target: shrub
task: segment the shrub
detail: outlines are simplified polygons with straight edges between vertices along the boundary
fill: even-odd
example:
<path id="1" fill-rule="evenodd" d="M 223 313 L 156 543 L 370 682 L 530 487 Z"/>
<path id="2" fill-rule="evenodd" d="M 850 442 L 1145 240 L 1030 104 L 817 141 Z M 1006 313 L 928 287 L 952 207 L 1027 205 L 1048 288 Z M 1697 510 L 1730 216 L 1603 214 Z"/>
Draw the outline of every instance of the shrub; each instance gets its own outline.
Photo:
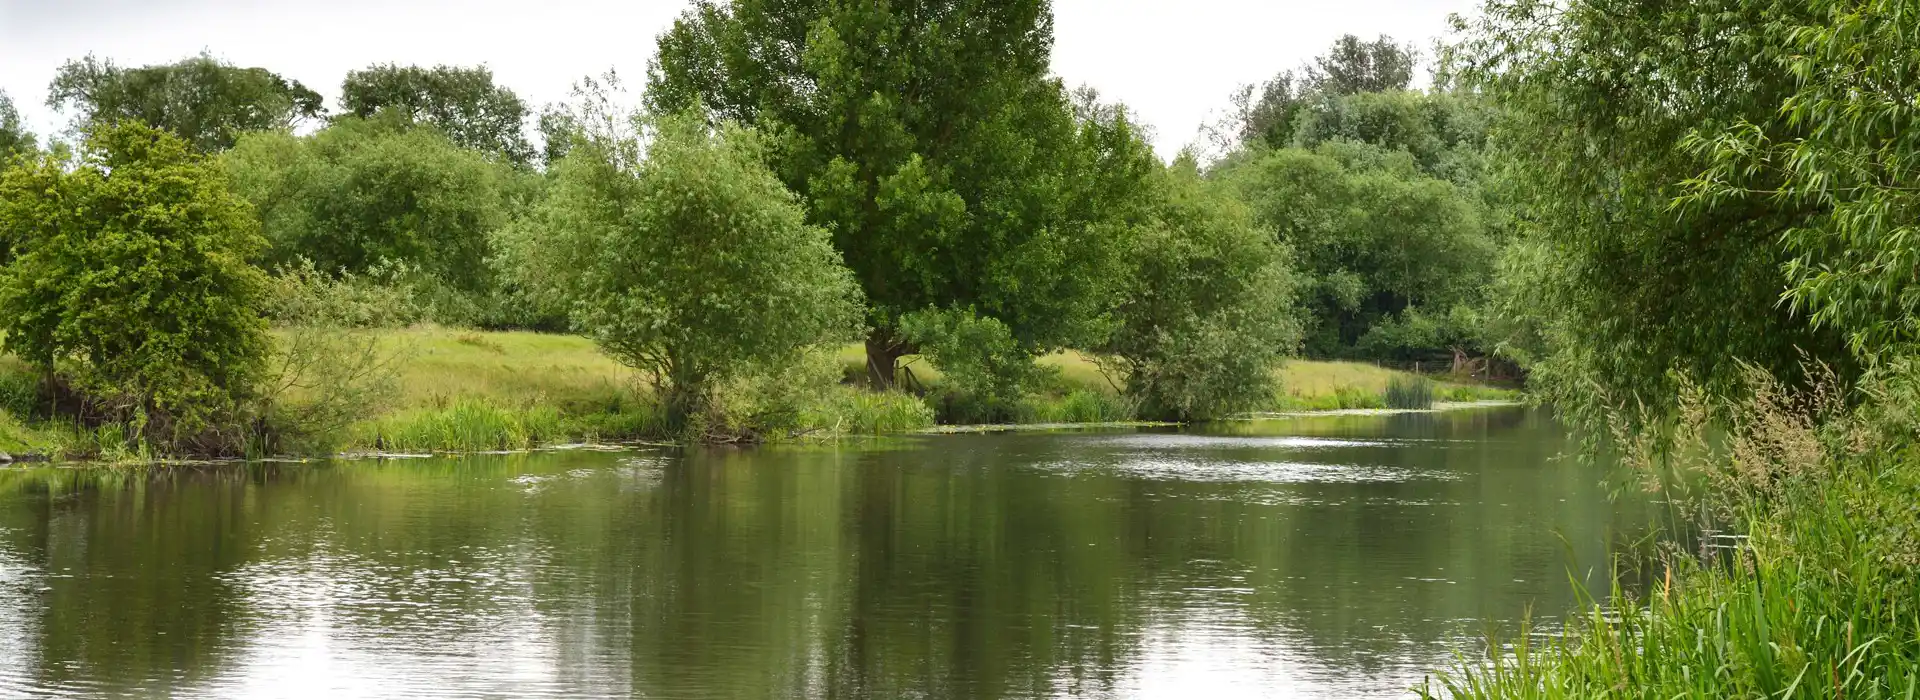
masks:
<path id="1" fill-rule="evenodd" d="M 670 418 L 686 422 L 700 415 L 729 382 L 759 373 L 775 374 L 815 346 L 851 336 L 859 315 L 858 289 L 824 230 L 806 224 L 803 208 L 761 161 L 758 137 L 735 125 L 713 130 L 694 117 L 647 118 L 636 115 L 619 118 L 650 135 L 643 150 L 639 137 L 607 130 L 585 137 L 557 167 L 551 196 L 501 238 L 507 270 L 531 292 L 571 311 L 573 321 L 610 356 L 651 376 Z"/>
<path id="2" fill-rule="evenodd" d="M 1183 160 L 1164 173 L 1132 254 L 1133 273 L 1117 313 L 1117 326 L 1100 350 L 1118 364 L 1116 373 L 1127 377 L 1126 391 L 1146 418 L 1183 420 L 1213 418 L 1270 405 L 1276 389 L 1272 369 L 1298 344 L 1299 328 L 1293 317 L 1293 277 L 1283 250 L 1275 244 L 1270 233 L 1257 228 L 1245 208 L 1201 180 L 1191 161 Z"/>
<path id="3" fill-rule="evenodd" d="M 12 252 L 0 284 L 0 326 L 7 348 L 35 366 L 60 372 L 84 398 L 86 412 L 101 420 L 126 422 L 133 434 L 162 444 L 205 453 L 234 453 L 244 444 L 247 404 L 256 395 L 271 345 L 261 311 L 268 298 L 269 280 L 249 262 L 266 245 L 245 201 L 226 190 L 227 179 L 177 137 L 137 123 L 93 127 L 73 161 L 50 155 L 19 165 L 0 176 L 0 237 Z"/>

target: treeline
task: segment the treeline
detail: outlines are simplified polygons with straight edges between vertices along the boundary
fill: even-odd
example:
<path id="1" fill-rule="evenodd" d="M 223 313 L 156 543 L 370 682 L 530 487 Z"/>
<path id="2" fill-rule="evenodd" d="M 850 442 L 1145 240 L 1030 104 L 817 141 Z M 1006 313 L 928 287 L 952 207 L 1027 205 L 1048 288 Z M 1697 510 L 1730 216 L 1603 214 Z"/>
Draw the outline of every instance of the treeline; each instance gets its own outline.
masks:
<path id="1" fill-rule="evenodd" d="M 741 405 L 738 394 L 827 381 L 819 356 L 852 340 L 865 344 L 865 386 L 919 385 L 901 358 L 925 357 L 943 374 L 932 403 L 948 421 L 1005 421 L 1024 397 L 1057 382 L 1035 358 L 1068 349 L 1100 359 L 1135 416 L 1188 420 L 1268 407 L 1275 397 L 1274 367 L 1287 355 L 1424 360 L 1483 352 L 1483 290 L 1501 241 L 1481 181 L 1486 112 L 1473 97 L 1411 89 L 1420 57 L 1408 46 L 1346 37 L 1313 65 L 1241 94 L 1213 158 L 1190 151 L 1162 164 L 1127 109 L 1050 76 L 1051 8 L 1042 0 L 986 10 L 933 1 L 900 8 L 825 9 L 746 0 L 696 3 L 662 37 L 637 99 L 613 75 L 581 81 L 572 100 L 534 111 L 483 67 L 375 65 L 346 76 L 335 112 L 311 88 L 263 68 L 233 66 L 207 54 L 164 65 L 125 67 L 90 55 L 60 68 L 47 103 L 71 117 L 72 140 L 41 149 L 0 101 L 0 144 L 16 162 L 0 187 L 0 236 L 4 236 L 8 349 L 47 377 L 46 404 L 99 421 L 131 422 L 155 443 L 230 453 L 249 435 L 274 434 L 272 387 L 291 387 L 334 419 L 351 412 L 313 388 L 344 383 L 284 373 L 354 374 L 314 355 L 370 356 L 369 342 L 266 328 L 355 330 L 428 321 L 450 326 L 580 332 L 649 378 L 673 425 L 725 433 L 774 431 L 791 406 Z M 221 308 L 217 323 L 181 313 Z M 122 275 L 136 264 L 164 267 L 150 275 Z"/>

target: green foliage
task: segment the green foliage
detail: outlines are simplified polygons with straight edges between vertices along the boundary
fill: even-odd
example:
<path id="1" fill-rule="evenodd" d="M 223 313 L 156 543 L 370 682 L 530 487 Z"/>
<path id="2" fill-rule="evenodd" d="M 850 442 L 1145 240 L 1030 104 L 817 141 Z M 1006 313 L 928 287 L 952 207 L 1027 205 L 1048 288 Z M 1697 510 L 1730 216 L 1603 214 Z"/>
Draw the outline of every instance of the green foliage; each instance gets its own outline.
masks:
<path id="1" fill-rule="evenodd" d="M 271 247 L 266 259 L 274 266 L 297 265 L 304 259 L 325 273 L 371 274 L 392 263 L 402 263 L 465 293 L 480 293 L 492 286 L 488 265 L 490 233 L 507 222 L 511 173 L 478 153 L 461 148 L 434 130 L 400 128 L 391 121 L 369 121 L 347 117 L 306 138 L 279 132 L 250 134 L 221 159 L 236 189 L 254 204 Z"/>
<path id="2" fill-rule="evenodd" d="M 1920 337 L 1920 285 L 1910 273 L 1920 262 L 1920 245 L 1912 240 L 1920 214 L 1920 200 L 1909 185 L 1920 172 L 1913 161 L 1920 150 L 1919 120 L 1903 104 L 1920 82 L 1913 74 L 1920 62 L 1909 48 L 1920 21 L 1898 4 L 1864 0 L 1815 0 L 1790 13 L 1750 9 L 1735 17 L 1728 31 L 1750 52 L 1749 65 L 1791 76 L 1793 89 L 1764 94 L 1771 112 L 1739 112 L 1700 125 L 1681 138 L 1681 146 L 1700 163 L 1700 174 L 1686 181 L 1683 209 L 1715 211 L 1734 206 L 1770 206 L 1806 213 L 1782 235 L 1787 307 L 1803 314 L 1813 325 L 1845 336 L 1855 353 L 1873 355 L 1894 347 L 1911 348 Z"/>
<path id="3" fill-rule="evenodd" d="M 0 167 L 5 167 L 14 157 L 29 155 L 36 151 L 38 147 L 36 137 L 22 126 L 16 106 L 4 91 L 0 91 Z"/>
<path id="4" fill-rule="evenodd" d="M 1220 147 L 1251 147 L 1282 148 L 1295 145 L 1295 134 L 1301 129 L 1298 119 L 1313 110 L 1312 103 L 1338 103 L 1344 96 L 1405 91 L 1410 87 L 1419 56 L 1411 46 L 1398 44 L 1384 35 L 1369 43 L 1353 35 L 1344 35 L 1309 66 L 1282 72 L 1260 86 L 1244 85 L 1231 98 L 1233 109 L 1214 137 Z"/>
<path id="5" fill-rule="evenodd" d="M 947 405 L 965 405 L 965 423 L 996 422 L 1011 419 L 1021 398 L 1035 390 L 1049 375 L 1018 342 L 1008 327 L 997 319 L 968 312 L 930 310 L 903 315 L 899 321 L 901 336 L 916 346 L 942 373 L 940 402 Z"/>
<path id="6" fill-rule="evenodd" d="M 372 328 L 399 328 L 419 321 L 423 313 L 415 304 L 413 297 L 398 279 L 406 274 L 405 268 L 383 266 L 364 276 L 349 272 L 338 275 L 321 274 L 309 260 L 301 259 L 292 265 L 278 269 L 272 279 L 272 289 L 263 312 L 277 325 L 288 327 Z"/>
<path id="7" fill-rule="evenodd" d="M 463 67 L 441 65 L 432 68 L 381 64 L 349 73 L 342 86 L 341 104 L 348 113 L 363 119 L 372 119 L 383 111 L 410 124 L 425 124 L 437 129 L 461 147 L 493 155 L 521 166 L 531 162 L 534 154 L 522 131 L 530 110 L 512 90 L 495 84 L 491 70 L 483 66 Z"/>
<path id="8" fill-rule="evenodd" d="M 130 119 L 174 133 L 204 153 L 230 148 L 245 132 L 288 129 L 305 119 L 319 118 L 325 111 L 320 94 L 263 68 L 240 68 L 204 54 L 170 64 L 125 68 L 91 55 L 62 65 L 51 84 L 48 106 L 74 113 L 76 129 L 91 123 L 109 124 Z"/>
<path id="9" fill-rule="evenodd" d="M 1237 190 L 1259 221 L 1291 249 L 1307 279 L 1300 292 L 1310 320 L 1305 349 L 1312 356 L 1347 356 L 1376 326 L 1420 309 L 1443 309 L 1475 304 L 1494 263 L 1497 248 L 1475 200 L 1455 184 L 1423 173 L 1410 154 L 1348 141 L 1332 141 L 1311 150 L 1285 149 L 1266 152 L 1224 167 L 1218 177 Z M 1393 355 L 1445 346 L 1387 346 L 1378 338 L 1366 350 Z"/>
<path id="10" fill-rule="evenodd" d="M 1293 310 L 1294 277 L 1283 249 L 1265 232 L 1256 227 L 1246 208 L 1200 179 L 1190 160 L 1184 159 L 1156 178 L 1153 196 L 1130 255 L 1131 273 L 1116 315 L 1118 323 L 1100 351 L 1113 357 L 1142 416 L 1157 419 L 1212 418 L 1265 406 L 1274 395 L 1273 368 L 1298 345 L 1299 329 Z"/>
<path id="11" fill-rule="evenodd" d="M 1779 303 L 1789 288 L 1785 269 L 1796 257 L 1782 237 L 1826 219 L 1817 202 L 1763 194 L 1778 187 L 1778 176 L 1759 169 L 1740 196 L 1709 196 L 1675 207 L 1693 180 L 1714 166 L 1718 157 L 1682 146 L 1739 124 L 1761 125 L 1759 135 L 1774 143 L 1788 144 L 1804 133 L 1780 112 L 1796 94 L 1799 77 L 1780 63 L 1779 42 L 1793 34 L 1776 29 L 1819 15 L 1814 4 L 1716 0 L 1653 12 L 1640 0 L 1497 0 L 1463 28 L 1468 38 L 1449 58 L 1463 80 L 1502 106 L 1492 146 L 1498 170 L 1492 181 L 1525 215 L 1514 222 L 1523 243 L 1508 255 L 1500 307 L 1515 334 L 1510 345 L 1532 346 L 1529 387 L 1575 419 L 1595 425 L 1612 409 L 1671 411 L 1683 383 L 1723 396 L 1733 391 L 1744 359 L 1792 382 L 1808 355 L 1850 373 L 1842 331 L 1813 325 L 1795 305 Z"/>
<path id="12" fill-rule="evenodd" d="M 260 309 L 268 296 L 268 278 L 249 262 L 265 245 L 244 201 L 231 193 L 216 166 L 191 153 L 186 142 L 150 127 L 130 122 L 91 130 L 75 162 L 47 156 L 8 170 L 0 181 L 0 234 L 14 251 L 0 279 L 0 327 L 8 350 L 45 371 L 64 373 L 88 400 L 90 412 L 109 420 L 131 421 L 133 431 L 162 445 L 229 453 L 244 440 L 241 417 L 261 378 L 270 343 Z"/>
<path id="13" fill-rule="evenodd" d="M 1711 538 L 1696 551 L 1664 549 L 1655 564 L 1665 571 L 1649 590 L 1637 591 L 1616 584 L 1605 606 L 1594 604 L 1575 618 L 1563 634 L 1540 645 L 1525 635 L 1486 662 L 1466 662 L 1436 688 L 1455 698 L 1905 698 L 1920 688 L 1920 647 L 1914 623 L 1920 612 L 1920 497 L 1920 451 L 1913 407 L 1920 398 L 1911 361 L 1894 361 L 1850 398 L 1826 376 L 1808 393 L 1791 392 L 1750 368 L 1740 381 L 1746 400 L 1711 410 L 1700 391 L 1688 391 L 1682 410 L 1662 416 L 1658 432 L 1618 426 L 1627 457 L 1666 498 L 1711 514 L 1745 535 Z M 1702 481 L 1702 490 L 1676 487 Z M 1677 438 L 1668 444 L 1656 432 Z"/>
<path id="14" fill-rule="evenodd" d="M 858 290 L 823 229 L 805 224 L 803 209 L 761 162 L 761 146 L 754 133 L 732 125 L 715 130 L 687 117 L 622 119 L 605 114 L 581 121 L 634 131 L 595 131 L 557 166 L 551 196 L 502 238 L 507 267 L 531 293 L 567 307 L 576 325 L 619 362 L 648 372 L 676 420 L 700 413 L 721 386 L 752 371 L 771 371 L 797 359 L 809 347 L 847 335 L 858 319 Z M 644 151 L 634 130 L 648 133 Z"/>
<path id="15" fill-rule="evenodd" d="M 1436 398 L 1436 383 L 1424 377 L 1415 376 L 1407 377 L 1395 376 L 1389 380 L 1383 398 L 1386 407 L 1394 409 L 1426 410 L 1432 408 Z"/>
<path id="16" fill-rule="evenodd" d="M 874 328 L 868 344 L 871 370 L 878 383 L 892 382 L 895 359 L 916 350 L 898 333 L 902 315 L 927 310 L 965 310 L 1001 321 L 1028 353 L 1094 340 L 1102 330 L 1098 321 L 1118 273 L 1121 227 L 1112 223 L 1152 166 L 1150 151 L 1118 110 L 1078 110 L 1059 82 L 1047 79 L 1052 17 L 1045 0 L 1024 0 L 987 7 L 950 0 L 918 0 L 887 5 L 701 0 L 661 37 L 646 96 L 662 112 L 704 108 L 712 117 L 765 127 L 773 170 L 808 206 L 810 222 L 827 228 L 866 293 Z"/>

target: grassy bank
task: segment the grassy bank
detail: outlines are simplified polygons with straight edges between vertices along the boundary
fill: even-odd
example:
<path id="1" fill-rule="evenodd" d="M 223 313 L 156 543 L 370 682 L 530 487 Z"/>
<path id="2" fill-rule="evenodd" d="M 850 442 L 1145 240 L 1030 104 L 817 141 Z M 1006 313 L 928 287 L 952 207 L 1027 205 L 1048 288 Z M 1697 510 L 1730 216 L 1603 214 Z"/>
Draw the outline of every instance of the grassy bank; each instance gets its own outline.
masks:
<path id="1" fill-rule="evenodd" d="M 1641 464 L 1651 470 L 1700 475 L 1708 487 L 1694 497 L 1668 489 L 1675 501 L 1688 500 L 1740 535 L 1709 537 L 1702 546 L 1669 550 L 1658 561 L 1653 590 L 1634 596 L 1616 586 L 1610 603 L 1579 614 L 1558 638 L 1531 645 L 1524 632 L 1487 660 L 1469 662 L 1424 691 L 1428 697 L 1507 699 L 1640 698 L 1920 698 L 1920 493 L 1919 421 L 1913 411 L 1920 392 L 1907 391 L 1886 392 L 1859 409 L 1805 411 L 1806 403 L 1774 400 L 1765 392 L 1757 405 L 1736 410 L 1710 440 L 1698 420 L 1675 433 L 1690 440 L 1658 457 Z"/>
<path id="2" fill-rule="evenodd" d="M 663 439 L 671 436 L 647 395 L 642 376 L 601 354 L 588 339 L 576 336 L 525 332 L 483 332 L 426 326 L 379 332 L 380 349 L 396 357 L 394 392 L 367 418 L 290 450 L 300 453 L 474 451 L 521 449 L 568 442 Z M 847 385 L 793 401 L 785 420 L 789 434 L 819 436 L 900 433 L 931 427 L 936 413 L 918 398 L 897 394 L 876 394 Z M 1021 424 L 1109 423 L 1133 420 L 1135 416 L 1113 381 L 1089 357 L 1071 352 L 1044 356 L 1039 363 L 1054 370 L 1052 381 L 1011 408 L 1010 422 Z M 1412 375 L 1358 363 L 1295 361 L 1277 371 L 1284 392 L 1272 409 L 1288 411 L 1386 407 L 1390 384 L 1412 380 Z M 136 445 L 127 444 L 115 426 L 87 429 L 56 422 L 22 420 L 33 413 L 30 398 L 0 405 L 0 451 L 71 458 L 135 461 L 149 457 Z M 0 364 L 0 394 L 30 395 L 37 378 L 20 362 L 5 357 Z M 1434 395 L 1439 401 L 1508 396 L 1507 391 L 1435 382 Z M 844 376 L 859 377 L 865 359 L 859 346 L 848 346 L 832 360 Z M 905 364 L 922 384 L 937 388 L 942 379 L 939 369 L 910 357 Z"/>

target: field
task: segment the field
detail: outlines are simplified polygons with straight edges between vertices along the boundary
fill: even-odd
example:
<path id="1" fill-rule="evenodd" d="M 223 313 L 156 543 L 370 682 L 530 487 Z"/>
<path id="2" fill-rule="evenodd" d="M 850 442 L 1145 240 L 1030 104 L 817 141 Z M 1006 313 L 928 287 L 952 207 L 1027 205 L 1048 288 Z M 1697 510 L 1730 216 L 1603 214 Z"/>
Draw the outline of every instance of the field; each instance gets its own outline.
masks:
<path id="1" fill-rule="evenodd" d="M 589 339 L 576 336 L 522 332 L 484 332 L 424 326 L 380 333 L 380 346 L 396 358 L 397 389 L 371 418 L 297 446 L 263 447 L 263 452 L 406 451 L 515 449 L 575 440 L 626 440 L 656 436 L 662 428 L 645 396 L 644 377 L 600 353 Z M 113 426 L 90 429 L 68 424 L 29 421 L 37 379 L 30 369 L 11 358 L 0 358 L 0 451 L 130 461 L 149 458 L 138 445 L 127 444 Z M 1131 412 L 1118 395 L 1123 379 L 1107 376 L 1091 358 L 1066 351 L 1041 358 L 1041 364 L 1059 370 L 1054 386 L 1015 407 L 1015 423 L 1090 423 L 1131 419 Z M 1295 360 L 1277 371 L 1282 389 L 1272 411 L 1383 408 L 1389 383 L 1414 379 L 1409 374 L 1362 363 Z M 801 433 L 872 434 L 930 428 L 937 414 L 916 398 L 900 394 L 880 395 L 848 386 L 835 389 L 798 417 Z M 1436 382 L 1438 401 L 1510 397 L 1512 393 L 1486 387 Z M 834 358 L 849 378 L 861 375 L 864 359 L 860 346 L 850 344 Z M 937 386 L 941 379 L 938 369 L 915 357 L 903 362 L 921 382 Z"/>

